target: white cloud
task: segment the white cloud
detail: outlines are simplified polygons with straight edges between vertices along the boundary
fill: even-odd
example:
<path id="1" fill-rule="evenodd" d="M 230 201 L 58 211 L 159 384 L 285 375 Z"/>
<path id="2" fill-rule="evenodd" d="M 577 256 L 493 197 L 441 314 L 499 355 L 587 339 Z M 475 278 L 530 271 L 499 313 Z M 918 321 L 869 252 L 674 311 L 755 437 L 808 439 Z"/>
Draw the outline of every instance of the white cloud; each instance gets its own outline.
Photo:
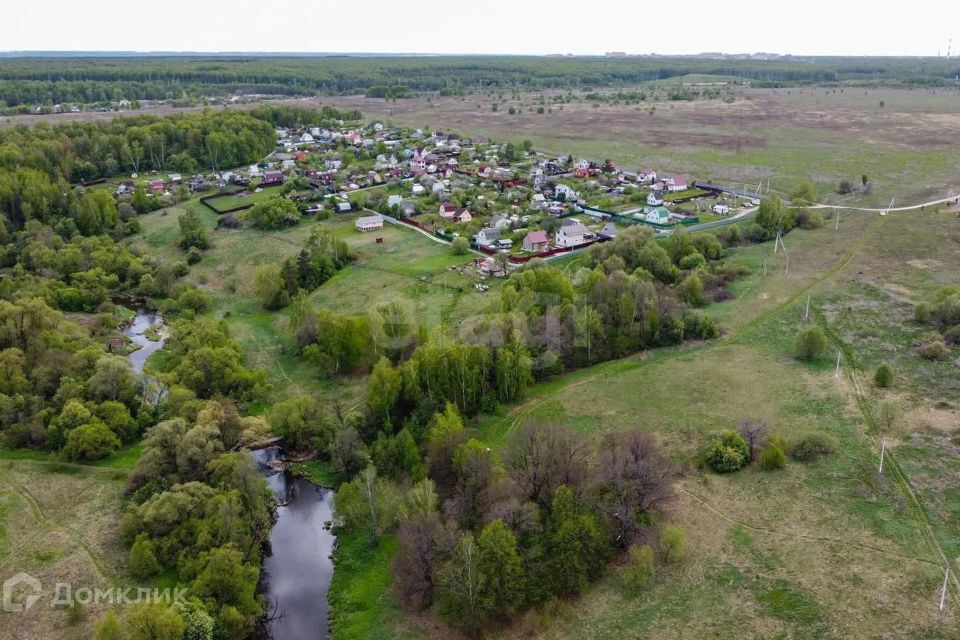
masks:
<path id="1" fill-rule="evenodd" d="M 317 0 L 299 2 L 172 0 L 150 3 L 125 0 L 8 0 L 0 27 L 0 50 L 396 52 L 446 53 L 599 54 L 611 50 L 631 53 L 768 52 L 825 55 L 933 55 L 946 52 L 948 39 L 956 32 L 955 50 L 960 48 L 960 1 L 915 0 L 905 6 L 863 1 L 815 0 L 787 5 L 753 0 L 688 0 L 682 3 L 598 0 L 591 2 L 564 0 L 481 0 L 477 2 L 370 0 L 354 3 Z"/>

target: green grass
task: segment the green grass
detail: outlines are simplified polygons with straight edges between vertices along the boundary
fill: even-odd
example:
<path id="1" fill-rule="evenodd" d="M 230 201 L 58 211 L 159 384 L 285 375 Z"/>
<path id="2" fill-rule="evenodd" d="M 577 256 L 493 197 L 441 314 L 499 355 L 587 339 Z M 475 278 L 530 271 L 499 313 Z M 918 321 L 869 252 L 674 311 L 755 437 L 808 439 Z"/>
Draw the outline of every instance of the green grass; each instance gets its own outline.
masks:
<path id="1" fill-rule="evenodd" d="M 409 636 L 393 628 L 403 614 L 388 589 L 391 579 L 389 564 L 397 549 L 396 539 L 392 536 L 382 536 L 377 545 L 371 548 L 366 532 L 340 533 L 337 540 L 337 547 L 334 558 L 335 568 L 328 597 L 330 606 L 329 615 L 331 635 L 338 640 L 375 640 Z"/>

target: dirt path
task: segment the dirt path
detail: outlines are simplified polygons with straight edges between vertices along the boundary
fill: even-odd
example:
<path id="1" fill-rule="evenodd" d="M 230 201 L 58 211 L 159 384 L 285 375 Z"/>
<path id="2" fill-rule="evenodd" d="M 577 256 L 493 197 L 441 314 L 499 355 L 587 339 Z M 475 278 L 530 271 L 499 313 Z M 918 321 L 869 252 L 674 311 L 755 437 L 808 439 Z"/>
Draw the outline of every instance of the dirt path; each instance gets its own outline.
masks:
<path id="1" fill-rule="evenodd" d="M 81 538 L 81 533 L 66 525 L 60 523 L 46 514 L 39 502 L 28 489 L 11 480 L 6 474 L 0 474 L 0 481 L 7 487 L 25 501 L 32 515 L 39 525 L 66 533 L 67 537 L 76 541 L 90 561 L 100 578 L 109 583 L 115 582 L 116 578 L 96 552 Z M 18 556 L 18 553 L 11 553 L 3 564 Z"/>

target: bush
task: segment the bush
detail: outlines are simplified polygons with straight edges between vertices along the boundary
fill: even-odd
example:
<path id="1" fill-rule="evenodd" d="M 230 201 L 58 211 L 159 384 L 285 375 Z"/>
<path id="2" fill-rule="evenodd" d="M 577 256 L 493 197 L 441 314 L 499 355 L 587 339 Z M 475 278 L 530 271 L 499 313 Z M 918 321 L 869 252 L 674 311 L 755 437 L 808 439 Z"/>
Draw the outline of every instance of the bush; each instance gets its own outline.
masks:
<path id="1" fill-rule="evenodd" d="M 719 438 L 713 444 L 708 447 L 705 458 L 706 462 L 711 469 L 718 473 L 728 473 L 736 471 L 744 467 L 750 459 L 750 453 L 748 443 L 735 431 L 729 430 L 723 432 Z"/>
<path id="2" fill-rule="evenodd" d="M 688 254 L 679 260 L 679 267 L 684 270 L 696 270 L 706 265 L 706 258 L 700 253 L 695 251 L 695 252 Z"/>
<path id="3" fill-rule="evenodd" d="M 876 370 L 874 376 L 874 384 L 880 388 L 887 388 L 893 383 L 894 373 L 890 364 L 884 362 L 879 365 Z"/>
<path id="4" fill-rule="evenodd" d="M 202 257 L 202 252 L 196 247 L 192 247 L 188 250 L 187 257 L 187 264 L 191 265 L 196 264 L 201 261 Z"/>
<path id="5" fill-rule="evenodd" d="M 451 245 L 452 251 L 455 255 L 465 255 L 469 250 L 469 242 L 463 236 L 457 236 L 453 241 Z"/>
<path id="6" fill-rule="evenodd" d="M 654 553 L 652 548 L 648 545 L 634 545 L 629 548 L 629 562 L 623 569 L 621 573 L 621 579 L 624 589 L 629 592 L 635 594 L 641 591 L 650 584 L 655 576 Z"/>
<path id="7" fill-rule="evenodd" d="M 790 444 L 788 453 L 790 457 L 798 461 L 805 462 L 815 461 L 833 453 L 836 449 L 836 442 L 831 438 L 823 434 L 815 433 L 809 433 L 797 437 Z"/>
<path id="8" fill-rule="evenodd" d="M 929 337 L 922 342 L 919 347 L 919 353 L 924 359 L 931 360 L 941 360 L 946 358 L 949 354 L 949 350 L 942 338 L 938 337 Z"/>
<path id="9" fill-rule="evenodd" d="M 157 558 L 156 553 L 155 544 L 146 533 L 141 533 L 136 539 L 130 550 L 130 567 L 133 574 L 136 578 L 143 579 L 147 579 L 158 574 L 162 568 Z"/>
<path id="10" fill-rule="evenodd" d="M 674 525 L 668 525 L 664 529 L 660 537 L 660 544 L 665 562 L 670 562 L 681 558 L 685 547 L 686 535 L 683 529 Z"/>
<path id="11" fill-rule="evenodd" d="M 827 340 L 825 333 L 819 325 L 809 325 L 801 330 L 797 335 L 794 345 L 794 353 L 796 358 L 806 361 L 812 361 L 818 359 L 826 352 Z"/>
<path id="12" fill-rule="evenodd" d="M 776 445 L 770 443 L 763 451 L 760 458 L 760 468 L 766 471 L 778 470 L 784 468 L 786 464 L 786 456 L 782 448 Z"/>

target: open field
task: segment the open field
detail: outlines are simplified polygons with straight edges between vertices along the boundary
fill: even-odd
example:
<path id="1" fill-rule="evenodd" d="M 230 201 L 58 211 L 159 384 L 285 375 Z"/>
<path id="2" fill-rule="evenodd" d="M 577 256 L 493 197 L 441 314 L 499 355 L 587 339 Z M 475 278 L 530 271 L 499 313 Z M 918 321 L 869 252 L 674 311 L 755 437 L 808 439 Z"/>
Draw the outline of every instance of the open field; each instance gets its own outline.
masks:
<path id="1" fill-rule="evenodd" d="M 841 178 L 858 184 L 863 173 L 874 183 L 873 194 L 851 196 L 843 201 L 885 205 L 896 195 L 898 202 L 921 201 L 960 187 L 960 160 L 954 150 L 960 137 L 960 102 L 954 89 L 901 90 L 849 88 L 736 89 L 737 100 L 651 101 L 627 105 L 582 101 L 553 105 L 546 93 L 548 112 L 537 114 L 538 94 L 524 93 L 517 99 L 481 94 L 458 97 L 424 97 L 393 102 L 357 97 L 323 98 L 324 103 L 360 109 L 366 118 L 383 118 L 385 123 L 448 129 L 468 135 L 482 134 L 501 140 L 531 139 L 539 149 L 600 160 L 609 158 L 632 169 L 649 165 L 668 173 L 687 173 L 697 178 L 751 186 L 769 180 L 772 189 L 786 190 L 806 176 L 815 181 L 826 200 L 841 201 L 833 192 Z M 509 106 L 523 110 L 510 116 Z M 498 112 L 490 109 L 493 102 L 499 103 Z"/>
<path id="2" fill-rule="evenodd" d="M 359 401 L 364 378 L 340 378 L 335 381 L 320 380 L 311 366 L 290 351 L 286 331 L 286 314 L 264 311 L 255 299 L 254 276 L 257 267 L 268 262 L 277 263 L 301 250 L 315 224 L 331 226 L 357 253 L 357 260 L 312 293 L 311 301 L 324 308 L 347 314 L 366 314 L 380 304 L 396 300 L 403 301 L 419 323 L 429 327 L 453 325 L 488 303 L 491 293 L 478 293 L 472 286 L 477 280 L 450 269 L 471 261 L 471 256 L 454 256 L 446 244 L 436 242 L 408 228 L 388 225 L 380 232 L 360 234 L 352 226 L 356 215 L 337 216 L 326 221 L 304 219 L 301 224 L 278 232 L 215 229 L 217 215 L 193 199 L 181 205 L 195 210 L 210 230 L 212 245 L 199 264 L 193 265 L 185 279 L 213 295 L 213 311 L 227 321 L 234 336 L 241 341 L 251 365 L 266 369 L 278 399 L 304 393 L 319 393 L 327 401 L 339 400 L 351 407 Z M 171 260 L 183 259 L 184 254 L 176 245 L 179 234 L 177 219 L 183 208 L 175 207 L 142 216 L 143 233 L 134 243 Z"/>
<path id="3" fill-rule="evenodd" d="M 853 333 L 865 331 L 897 348 L 900 331 L 916 332 L 896 299 L 862 325 L 856 312 L 840 318 L 833 308 L 872 309 L 874 296 L 864 295 L 864 281 L 883 283 L 899 297 L 899 287 L 916 287 L 917 296 L 950 279 L 960 261 L 960 243 L 954 214 L 850 215 L 839 227 L 790 233 L 786 240 L 792 261 L 787 275 L 782 252 L 772 256 L 770 244 L 737 249 L 731 260 L 749 266 L 753 273 L 736 283 L 734 300 L 708 309 L 720 317 L 726 333 L 717 341 L 662 350 L 588 368 L 536 387 L 524 403 L 478 422 L 477 436 L 496 447 L 504 446 L 514 428 L 529 420 L 564 423 L 589 435 L 637 426 L 652 430 L 683 470 L 675 485 L 677 497 L 667 518 L 689 531 L 689 551 L 680 563 L 662 566 L 654 587 L 637 599 L 622 595 L 614 570 L 583 598 L 565 604 L 543 621 L 533 614 L 496 637 L 584 638 L 767 637 L 886 637 L 893 628 L 901 638 L 955 638 L 958 595 L 954 583 L 944 613 L 937 611 L 945 555 L 952 560 L 958 553 L 955 452 L 959 421 L 932 413 L 956 363 L 945 360 L 932 380 L 928 365 L 909 350 L 897 350 L 898 383 L 890 393 L 910 398 L 924 414 L 908 413 L 908 424 L 927 424 L 901 439 L 887 465 L 899 464 L 920 500 L 920 512 L 893 474 L 876 475 L 878 448 L 874 425 L 861 411 L 874 409 L 880 394 L 861 381 L 864 405 L 860 404 L 850 375 L 869 380 L 877 357 Z M 697 470 L 693 461 L 706 436 L 750 418 L 766 418 L 775 434 L 826 433 L 840 443 L 838 453 L 816 463 L 790 462 L 782 472 L 747 471 L 725 477 Z M 831 358 L 807 366 L 791 358 L 792 338 L 802 323 L 808 293 L 813 314 L 846 339 L 853 359 L 845 359 L 846 376 L 835 380 Z M 382 615 L 363 629 L 364 633 L 430 638 L 449 637 L 449 631 L 422 627 L 418 620 Z"/>
<path id="4" fill-rule="evenodd" d="M 41 581 L 40 600 L 26 613 L 0 613 L 0 638 L 43 638 L 85 639 L 93 636 L 93 623 L 105 610 L 105 604 L 82 607 L 82 617 L 74 621 L 64 608 L 51 610 L 56 583 L 70 583 L 73 589 L 84 588 L 135 587 L 136 583 L 127 572 L 127 552 L 120 538 L 119 520 L 123 511 L 122 490 L 128 467 L 115 469 L 22 460 L 0 460 L 0 575 L 4 580 L 19 572 L 28 573 Z"/>

